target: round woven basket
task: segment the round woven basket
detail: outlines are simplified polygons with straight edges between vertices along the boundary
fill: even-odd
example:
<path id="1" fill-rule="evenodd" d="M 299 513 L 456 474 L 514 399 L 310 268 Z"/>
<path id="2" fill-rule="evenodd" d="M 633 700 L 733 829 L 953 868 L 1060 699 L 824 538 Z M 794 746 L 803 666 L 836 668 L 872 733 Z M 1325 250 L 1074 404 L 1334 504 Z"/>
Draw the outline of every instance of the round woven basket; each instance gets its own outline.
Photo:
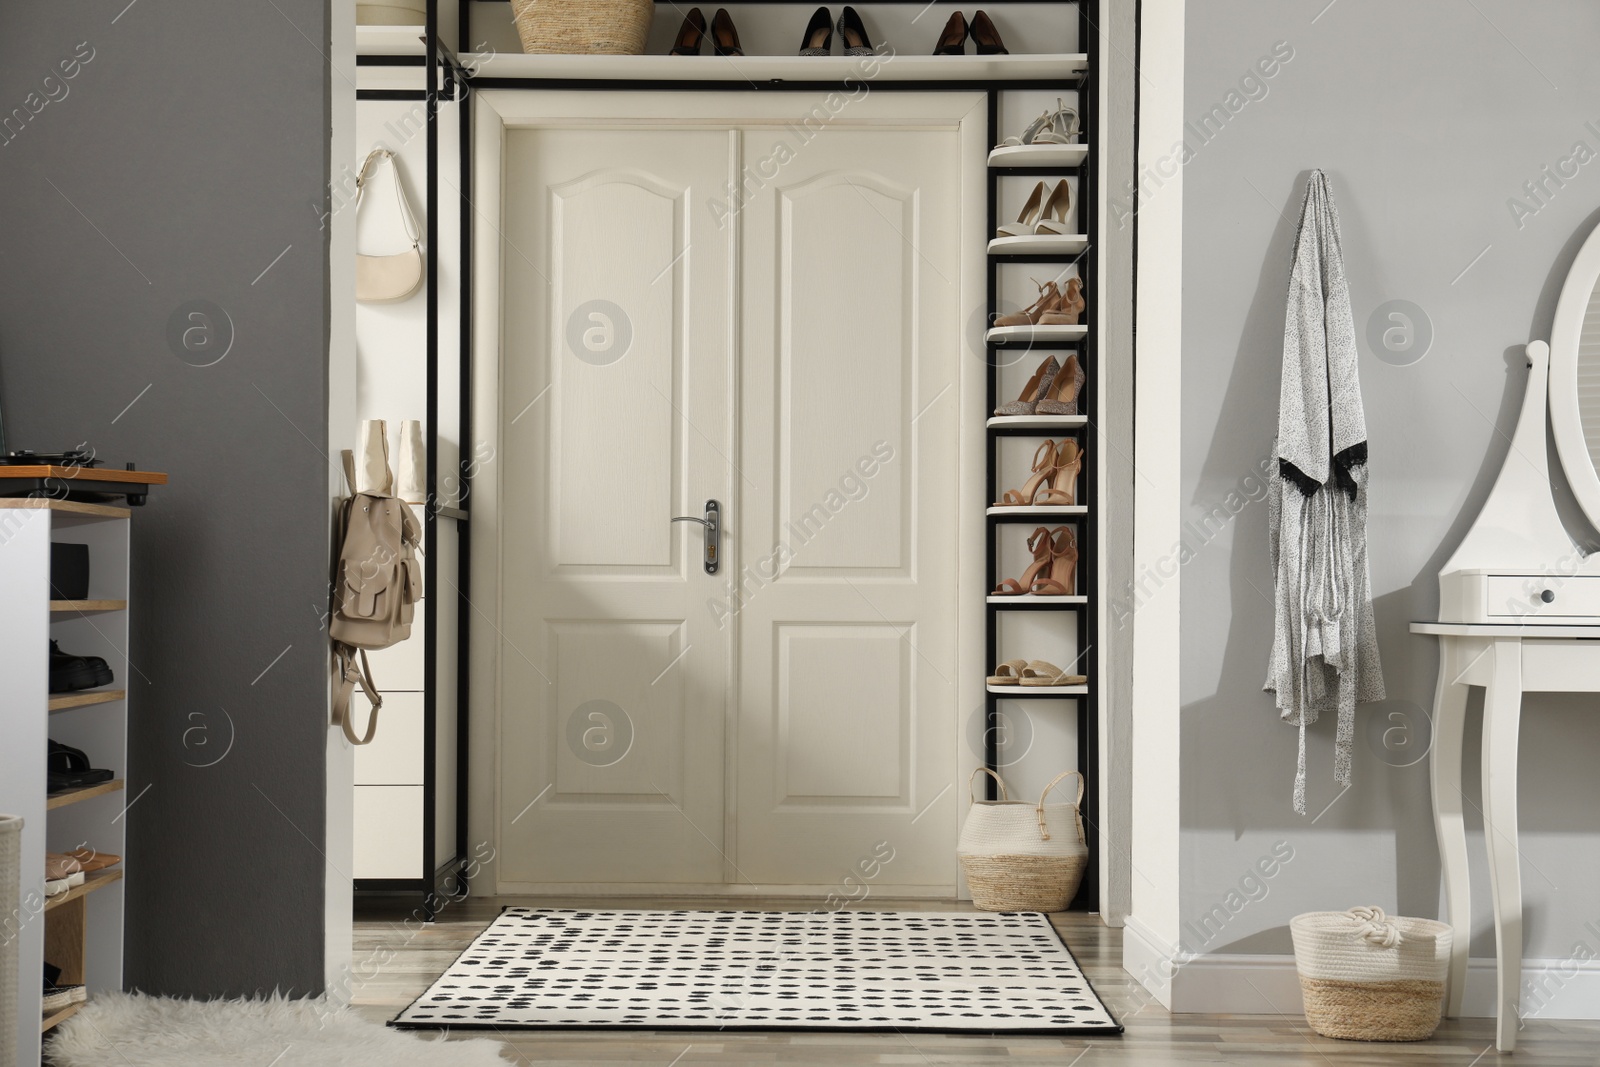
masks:
<path id="1" fill-rule="evenodd" d="M 1429 1038 L 1440 1022 L 1452 939 L 1451 926 L 1434 920 L 1388 916 L 1378 907 L 1357 907 L 1345 912 L 1314 912 L 1295 917 L 1290 924 L 1307 1021 L 1316 1032 L 1330 1038 L 1366 1041 L 1415 1041 Z"/>
<path id="2" fill-rule="evenodd" d="M 1077 799 L 1069 804 L 1045 804 L 1045 798 L 1057 784 L 1077 771 L 1064 772 L 1046 787 L 1037 805 L 1009 799 L 1003 779 L 982 767 L 972 774 L 989 773 L 999 785 L 1002 800 L 981 802 L 973 798 L 969 779 L 969 813 L 961 834 L 958 857 L 976 908 L 988 911 L 1063 911 L 1077 893 L 1087 862 L 1088 853 L 1079 805 L 1085 788 L 1080 774 Z"/>
<path id="3" fill-rule="evenodd" d="M 654 0 L 511 0 L 514 21 L 525 54 L 639 54 L 643 52 L 654 9 Z"/>

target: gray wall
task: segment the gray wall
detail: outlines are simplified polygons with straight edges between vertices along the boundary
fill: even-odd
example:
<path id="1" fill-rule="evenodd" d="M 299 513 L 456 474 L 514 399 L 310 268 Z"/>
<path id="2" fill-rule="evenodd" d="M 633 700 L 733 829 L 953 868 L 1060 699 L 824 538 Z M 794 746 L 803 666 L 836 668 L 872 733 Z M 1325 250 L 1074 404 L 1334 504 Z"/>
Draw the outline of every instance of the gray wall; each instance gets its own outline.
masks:
<path id="1" fill-rule="evenodd" d="M 0 15 L 0 110 L 11 116 L 1 147 L 0 388 L 9 446 L 54 451 L 86 441 L 107 459 L 170 472 L 171 480 L 135 518 L 130 742 L 127 982 L 151 992 L 203 995 L 320 990 L 323 981 L 324 647 L 319 628 L 329 569 L 326 422 L 327 252 L 319 213 L 328 174 L 327 0 L 228 5 L 202 0 L 97 0 L 73 4 L 7 3 Z M 220 363 L 169 342 L 169 318 L 182 304 L 207 299 L 231 316 L 235 341 Z M 57 64 L 93 52 L 67 79 Z"/>
<path id="2" fill-rule="evenodd" d="M 1182 570 L 1182 741 L 1184 949 L 1195 952 L 1290 952 L 1286 921 L 1300 911 L 1374 903 L 1412 915 L 1439 916 L 1441 899 L 1424 760 L 1426 724 L 1437 662 L 1433 640 L 1408 634 L 1409 621 L 1437 617 L 1436 572 L 1476 514 L 1506 450 L 1525 382 L 1519 346 L 1547 335 L 1560 284 L 1579 241 L 1600 219 L 1600 159 L 1534 203 L 1522 187 L 1584 144 L 1600 154 L 1600 9 L 1591 3 L 1431 2 L 1218 0 L 1188 6 L 1185 113 L 1194 125 L 1217 104 L 1233 110 L 1206 135 L 1189 134 L 1193 157 L 1184 169 L 1183 482 L 1188 513 L 1220 516 L 1186 536 L 1196 556 Z M 1272 629 L 1266 517 L 1257 468 L 1274 435 L 1289 252 L 1306 176 L 1313 166 L 1327 170 L 1342 217 L 1371 447 L 1371 561 L 1388 702 L 1358 709 L 1354 787 L 1341 798 L 1333 777 L 1332 721 L 1313 728 L 1308 817 L 1291 812 L 1296 731 L 1278 722 L 1270 695 L 1261 693 Z M 1528 956 L 1567 957 L 1580 940 L 1594 950 L 1600 876 L 1600 717 L 1591 698 L 1537 697 L 1526 702 L 1521 751 L 1521 821 Z M 1377 359 L 1365 333 L 1368 317 L 1387 300 L 1410 300 L 1430 318 L 1435 336 L 1425 358 L 1404 367 Z M 1493 952 L 1480 833 L 1474 837 L 1475 948 L 1480 956 Z M 1478 832 L 1477 701 L 1468 721 L 1468 820 Z M 1271 879 L 1248 878 L 1253 865 L 1281 841 L 1294 855 Z M 1272 77 L 1240 83 L 1283 40 L 1294 54 Z M 1537 212 L 1516 217 L 1507 202 L 1518 197 Z"/>

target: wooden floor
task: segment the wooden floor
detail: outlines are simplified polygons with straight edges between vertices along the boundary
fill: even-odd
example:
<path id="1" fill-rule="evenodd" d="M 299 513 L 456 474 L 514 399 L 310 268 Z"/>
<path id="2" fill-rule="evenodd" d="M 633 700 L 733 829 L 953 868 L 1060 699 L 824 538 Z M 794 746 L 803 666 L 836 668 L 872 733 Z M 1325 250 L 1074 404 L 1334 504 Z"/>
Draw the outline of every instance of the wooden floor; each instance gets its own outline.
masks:
<path id="1" fill-rule="evenodd" d="M 653 1031 L 561 1032 L 509 1031 L 500 1033 L 508 1063 L 550 1065 L 772 1065 L 776 1067 L 847 1067 L 864 1064 L 924 1065 L 1049 1064 L 1059 1067 L 1113 1065 L 1271 1064 L 1276 1065 L 1484 1065 L 1499 1062 L 1530 1067 L 1600 1064 L 1600 1022 L 1529 1022 L 1520 1034 L 1518 1052 L 1502 1056 L 1493 1050 L 1493 1020 L 1446 1021 L 1430 1042 L 1406 1044 L 1362 1044 L 1324 1039 L 1310 1032 L 1301 1017 L 1169 1015 L 1121 969 L 1121 931 L 1104 927 L 1096 917 L 1070 913 L 1052 917 L 1094 986 L 1127 1031 L 1121 1036 L 1082 1038 L 905 1034 L 657 1032 Z M 385 1022 L 426 989 L 506 904 L 594 908 L 596 899 L 473 899 L 447 906 L 433 925 L 419 923 L 407 902 L 365 901 L 357 903 L 353 1003 L 363 1016 Z M 755 899 L 722 904 L 699 899 L 609 899 L 601 907 L 712 908 L 721 906 L 771 910 L 807 907 L 803 900 Z M 965 906 L 946 902 L 873 900 L 874 908 L 965 910 Z M 469 1037 L 497 1036 L 474 1031 Z"/>

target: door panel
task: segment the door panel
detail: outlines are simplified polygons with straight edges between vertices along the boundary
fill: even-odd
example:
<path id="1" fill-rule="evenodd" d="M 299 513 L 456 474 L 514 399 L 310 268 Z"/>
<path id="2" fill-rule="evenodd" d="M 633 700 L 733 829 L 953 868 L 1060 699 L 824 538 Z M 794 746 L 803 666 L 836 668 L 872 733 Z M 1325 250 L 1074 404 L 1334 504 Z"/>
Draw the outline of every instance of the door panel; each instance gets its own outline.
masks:
<path id="1" fill-rule="evenodd" d="M 499 878 L 502 889 L 565 882 L 722 882 L 724 730 L 730 680 L 728 643 L 704 605 L 717 583 L 702 571 L 699 527 L 669 522 L 674 515 L 700 515 L 707 498 L 730 500 L 730 239 L 697 204 L 727 183 L 731 148 L 727 132 L 599 129 L 528 129 L 508 132 L 505 149 L 502 447 L 503 598 L 500 658 Z"/>
<path id="2" fill-rule="evenodd" d="M 955 887 L 955 864 L 948 818 L 919 818 L 951 785 L 955 764 L 955 652 L 956 360 L 961 326 L 956 288 L 959 227 L 957 141 L 954 130 L 852 130 L 833 126 L 819 133 L 745 209 L 741 272 L 749 299 L 744 306 L 740 396 L 745 417 L 740 464 L 754 483 L 741 486 L 742 551 L 758 579 L 740 598 L 736 861 L 741 875 L 763 885 L 836 882 L 884 840 L 895 849 L 882 884 Z M 752 131 L 745 137 L 747 158 L 770 158 L 782 134 Z"/>

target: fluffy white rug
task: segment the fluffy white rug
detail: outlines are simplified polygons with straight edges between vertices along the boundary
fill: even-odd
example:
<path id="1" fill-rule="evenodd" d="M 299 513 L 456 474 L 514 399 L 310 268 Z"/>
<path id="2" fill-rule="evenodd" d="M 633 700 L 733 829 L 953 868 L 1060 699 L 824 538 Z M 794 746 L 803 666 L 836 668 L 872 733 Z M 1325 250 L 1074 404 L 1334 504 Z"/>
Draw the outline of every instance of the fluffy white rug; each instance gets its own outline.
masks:
<path id="1" fill-rule="evenodd" d="M 263 1000 L 193 1001 L 128 994 L 97 994 L 46 1041 L 46 1061 L 54 1067 L 279 1067 L 435 1067 L 447 1063 L 455 1067 L 506 1067 L 498 1043 L 486 1040 L 450 1041 L 447 1051 L 439 1042 L 392 1030 L 320 1001 L 275 998 Z"/>

